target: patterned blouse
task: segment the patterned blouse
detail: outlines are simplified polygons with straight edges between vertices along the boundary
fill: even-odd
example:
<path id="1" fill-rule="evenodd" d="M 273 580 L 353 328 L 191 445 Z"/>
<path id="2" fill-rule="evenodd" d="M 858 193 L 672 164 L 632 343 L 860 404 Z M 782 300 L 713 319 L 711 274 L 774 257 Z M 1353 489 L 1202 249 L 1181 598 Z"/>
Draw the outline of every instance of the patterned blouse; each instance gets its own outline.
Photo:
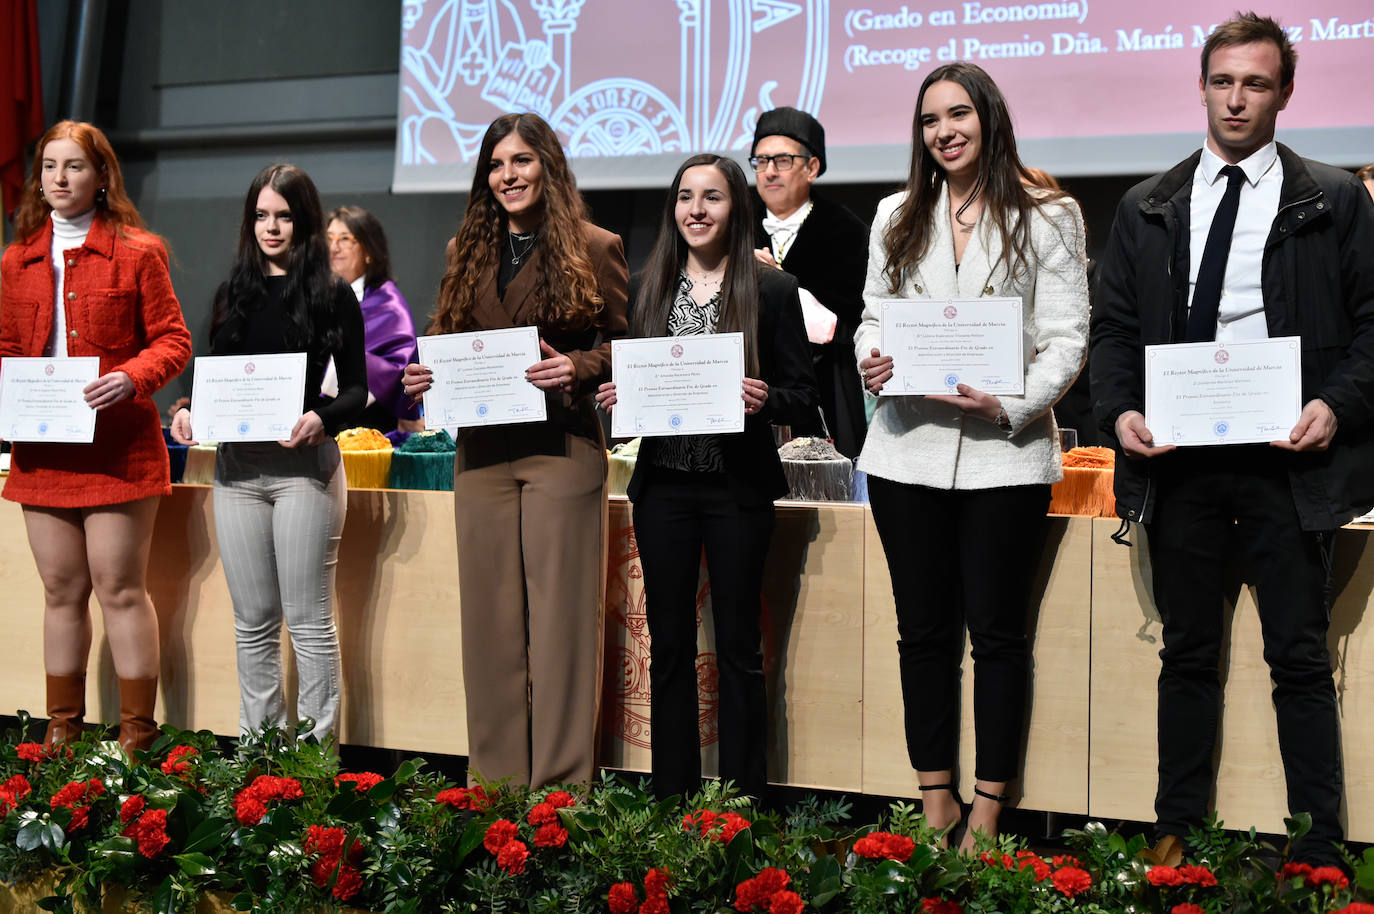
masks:
<path id="1" fill-rule="evenodd" d="M 717 435 L 686 435 L 679 437 L 659 438 L 652 455 L 652 463 L 656 466 L 685 472 L 723 474 L 725 470 L 723 452 Z M 678 292 L 668 317 L 668 333 L 673 336 L 710 334 L 715 332 L 720 306 L 719 290 L 705 305 L 699 305 L 691 296 L 692 282 L 684 272 L 680 277 Z"/>

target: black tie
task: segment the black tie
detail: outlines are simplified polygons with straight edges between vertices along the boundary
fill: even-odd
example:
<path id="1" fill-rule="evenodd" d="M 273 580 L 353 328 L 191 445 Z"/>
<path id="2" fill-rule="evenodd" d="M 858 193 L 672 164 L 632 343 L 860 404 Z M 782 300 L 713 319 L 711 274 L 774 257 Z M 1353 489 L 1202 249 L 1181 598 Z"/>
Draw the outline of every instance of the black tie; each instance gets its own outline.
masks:
<path id="1" fill-rule="evenodd" d="M 1242 185 L 1245 177 L 1244 171 L 1236 165 L 1226 165 L 1219 172 L 1228 178 L 1227 187 L 1212 220 L 1200 264 L 1187 323 L 1187 342 L 1214 341 L 1221 294 Z"/>

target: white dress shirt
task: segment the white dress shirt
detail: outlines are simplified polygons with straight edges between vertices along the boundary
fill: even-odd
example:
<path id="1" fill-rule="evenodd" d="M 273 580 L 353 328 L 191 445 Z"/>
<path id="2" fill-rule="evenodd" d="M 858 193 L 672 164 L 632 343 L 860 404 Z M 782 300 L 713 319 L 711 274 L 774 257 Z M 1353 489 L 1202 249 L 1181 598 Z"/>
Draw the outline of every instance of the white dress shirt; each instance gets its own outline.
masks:
<path id="1" fill-rule="evenodd" d="M 1262 267 L 1264 248 L 1278 210 L 1283 174 L 1275 142 L 1271 142 L 1237 164 L 1245 173 L 1221 294 L 1216 335 L 1217 342 L 1269 338 L 1262 288 Z M 1193 180 L 1190 209 L 1190 235 L 1189 300 L 1190 307 L 1207 238 L 1216 210 L 1226 190 L 1227 181 L 1221 178 L 1221 170 L 1227 163 L 1205 146 Z"/>
<path id="2" fill-rule="evenodd" d="M 801 227 L 815 205 L 809 200 L 786 218 L 778 218 L 770 211 L 766 210 L 762 222 L 764 230 L 770 237 L 771 245 L 775 260 L 780 266 Z"/>

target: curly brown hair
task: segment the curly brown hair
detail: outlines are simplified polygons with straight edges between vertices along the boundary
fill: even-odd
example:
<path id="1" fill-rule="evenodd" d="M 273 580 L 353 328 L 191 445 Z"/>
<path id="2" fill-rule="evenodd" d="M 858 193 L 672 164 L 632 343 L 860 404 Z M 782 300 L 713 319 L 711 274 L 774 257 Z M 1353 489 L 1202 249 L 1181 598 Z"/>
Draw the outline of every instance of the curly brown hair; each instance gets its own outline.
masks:
<path id="1" fill-rule="evenodd" d="M 505 239 L 509 217 L 491 190 L 487 175 L 495 146 L 514 132 L 536 152 L 542 168 L 542 186 L 540 236 L 535 255 L 526 268 L 538 271 L 533 310 L 537 325 L 579 330 L 593 325 L 604 305 L 581 226 L 586 217 L 586 208 L 553 129 L 536 113 L 505 114 L 491 123 L 483 138 L 464 217 L 450 246 L 430 331 L 442 333 L 472 330 L 472 312 L 481 282 L 498 268 L 498 253 Z"/>
<path id="2" fill-rule="evenodd" d="M 109 141 L 100 129 L 89 123 L 63 120 L 50 127 L 38 142 L 30 174 L 23 187 L 19 205 L 14 215 L 15 237 L 21 241 L 29 241 L 44 227 L 52 208 L 42 195 L 41 177 L 43 153 L 48 144 L 58 139 L 71 139 L 78 145 L 101 181 L 100 193 L 96 193 L 95 208 L 97 213 L 123 237 L 127 237 L 129 228 L 151 235 L 126 191 L 119 162 Z"/>

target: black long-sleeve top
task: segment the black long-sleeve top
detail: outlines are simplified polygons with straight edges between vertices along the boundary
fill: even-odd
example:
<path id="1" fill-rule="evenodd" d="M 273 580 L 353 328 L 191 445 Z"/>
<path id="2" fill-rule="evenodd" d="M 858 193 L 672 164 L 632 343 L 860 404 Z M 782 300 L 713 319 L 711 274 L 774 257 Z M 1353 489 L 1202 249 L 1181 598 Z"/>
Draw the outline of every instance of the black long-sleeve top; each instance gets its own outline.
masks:
<path id="1" fill-rule="evenodd" d="M 337 350 L 326 350 L 322 335 L 317 334 L 307 349 L 307 368 L 303 412 L 314 411 L 319 415 L 328 434 L 333 435 L 355 424 L 365 407 L 368 393 L 362 313 L 356 297 L 346 284 L 334 282 L 334 307 L 342 337 Z M 288 344 L 290 321 L 280 301 L 286 282 L 286 276 L 266 276 L 266 297 L 245 306 L 243 318 L 227 320 L 211 338 L 211 352 L 216 355 L 266 354 L 299 351 L 299 347 Z M 331 401 L 320 396 L 320 389 L 330 357 L 335 361 L 339 390 L 338 396 Z M 222 286 L 216 298 L 228 291 Z"/>

